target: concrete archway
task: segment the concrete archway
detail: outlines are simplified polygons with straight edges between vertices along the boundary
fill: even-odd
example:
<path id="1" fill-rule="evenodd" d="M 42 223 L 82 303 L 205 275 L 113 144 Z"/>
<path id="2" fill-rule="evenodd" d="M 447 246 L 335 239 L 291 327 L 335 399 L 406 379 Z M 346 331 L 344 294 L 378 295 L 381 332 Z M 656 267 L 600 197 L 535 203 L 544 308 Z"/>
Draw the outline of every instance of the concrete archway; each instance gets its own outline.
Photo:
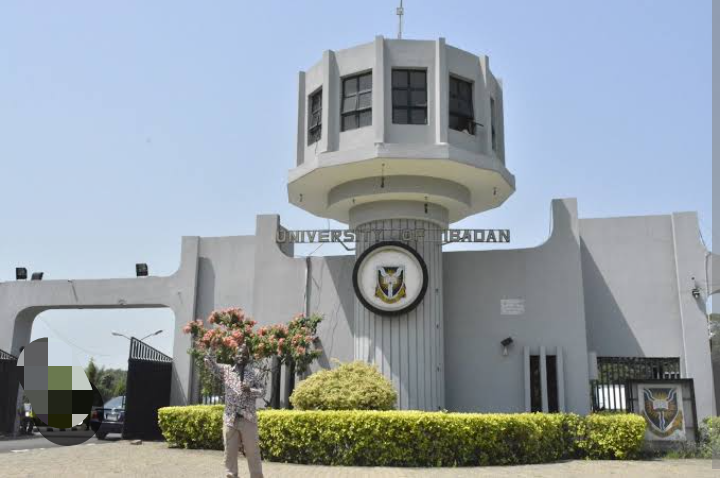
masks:
<path id="1" fill-rule="evenodd" d="M 16 356 L 20 348 L 30 342 L 33 321 L 41 313 L 48 310 L 69 309 L 109 309 L 170 308 L 176 317 L 173 332 L 173 351 L 184 351 L 190 347 L 190 338 L 182 332 L 182 325 L 195 318 L 195 313 L 199 239 L 195 237 L 183 237 L 180 267 L 174 274 L 164 277 L 149 277 L 126 279 L 24 281 L 0 283 L 0 348 Z M 173 378 L 171 394 L 171 405 L 182 405 L 192 403 L 192 361 L 186 353 L 176 353 L 173 365 Z"/>

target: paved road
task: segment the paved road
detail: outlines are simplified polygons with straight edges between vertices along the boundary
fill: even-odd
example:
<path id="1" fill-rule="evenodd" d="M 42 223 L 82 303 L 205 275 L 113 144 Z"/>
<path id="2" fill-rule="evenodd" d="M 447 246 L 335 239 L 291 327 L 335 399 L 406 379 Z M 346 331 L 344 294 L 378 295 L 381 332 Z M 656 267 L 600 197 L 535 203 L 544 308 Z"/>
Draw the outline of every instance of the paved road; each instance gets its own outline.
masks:
<path id="1" fill-rule="evenodd" d="M 33 437 L 26 437 L 13 440 L 0 440 L 0 454 L 7 453 L 23 453 L 32 450 L 60 447 L 60 446 L 46 439 L 39 433 L 35 433 Z M 118 434 L 109 434 L 106 440 L 99 440 L 94 437 L 83 444 L 78 446 L 95 445 L 103 445 L 118 442 L 122 437 Z M 64 432 L 52 432 L 57 436 L 62 436 Z"/>
<path id="2" fill-rule="evenodd" d="M 140 445 L 132 445 L 126 441 L 118 441 L 107 445 L 90 446 L 85 445 L 31 450 L 26 452 L 3 454 L 0 459 L 0 474 L 4 477 L 79 477 L 167 477 L 179 478 L 224 477 L 221 451 L 169 449 L 165 443 L 144 443 Z M 264 463 L 265 478 L 487 478 L 491 477 L 536 478 L 593 477 L 705 478 L 720 477 L 720 469 L 713 469 L 711 460 L 663 460 L 656 461 L 573 461 L 551 464 L 505 467 L 449 468 L 438 469 L 378 468 L 311 466 L 270 463 Z M 246 461 L 240 460 L 241 477 L 248 477 Z"/>

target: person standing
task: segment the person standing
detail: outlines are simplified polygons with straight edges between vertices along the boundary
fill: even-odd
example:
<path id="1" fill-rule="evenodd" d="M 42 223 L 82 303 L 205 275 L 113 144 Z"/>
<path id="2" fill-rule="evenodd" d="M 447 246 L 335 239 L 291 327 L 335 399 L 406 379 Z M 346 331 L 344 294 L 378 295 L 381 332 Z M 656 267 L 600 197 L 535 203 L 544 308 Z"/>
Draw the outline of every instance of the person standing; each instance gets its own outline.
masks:
<path id="1" fill-rule="evenodd" d="M 264 384 L 257 373 L 246 344 L 242 343 L 238 349 L 238 353 L 234 358 L 234 365 L 218 364 L 214 355 L 209 352 L 205 357 L 204 361 L 211 373 L 223 381 L 225 389 L 225 409 L 223 421 L 224 459 L 227 478 L 238 478 L 238 450 L 242 442 L 251 478 L 263 478 L 257 422 L 256 405 L 256 399 L 264 395 Z"/>

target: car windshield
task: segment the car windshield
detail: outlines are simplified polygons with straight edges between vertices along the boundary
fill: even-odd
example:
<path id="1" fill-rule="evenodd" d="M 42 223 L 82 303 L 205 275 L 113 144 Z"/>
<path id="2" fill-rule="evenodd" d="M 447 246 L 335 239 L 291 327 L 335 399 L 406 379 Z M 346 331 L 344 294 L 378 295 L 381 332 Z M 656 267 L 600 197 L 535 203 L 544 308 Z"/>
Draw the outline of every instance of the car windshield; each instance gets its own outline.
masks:
<path id="1" fill-rule="evenodd" d="M 125 397 L 123 396 L 118 396 L 113 398 L 105 403 L 104 408 L 123 408 L 124 406 L 124 401 Z"/>

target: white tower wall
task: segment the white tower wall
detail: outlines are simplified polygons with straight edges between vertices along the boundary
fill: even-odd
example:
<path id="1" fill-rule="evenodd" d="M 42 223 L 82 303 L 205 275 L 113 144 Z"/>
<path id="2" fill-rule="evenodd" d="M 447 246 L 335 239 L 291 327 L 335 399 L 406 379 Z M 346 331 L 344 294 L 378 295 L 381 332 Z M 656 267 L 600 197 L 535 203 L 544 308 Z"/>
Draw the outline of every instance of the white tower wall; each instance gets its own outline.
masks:
<path id="1" fill-rule="evenodd" d="M 383 229 L 393 240 L 400 240 L 398 230 L 424 230 L 424 240 L 406 242 L 419 253 L 427 265 L 429 278 L 428 287 L 423 301 L 413 310 L 408 313 L 391 317 L 376 314 L 368 310 L 356 297 L 355 304 L 354 359 L 374 363 L 393 384 L 398 393 L 398 409 L 438 410 L 445 407 L 444 390 L 442 276 L 441 228 L 437 223 L 410 219 L 388 219 L 368 222 L 356 227 L 357 230 L 370 229 L 374 230 Z M 355 251 L 358 256 L 375 242 L 360 240 Z"/>

